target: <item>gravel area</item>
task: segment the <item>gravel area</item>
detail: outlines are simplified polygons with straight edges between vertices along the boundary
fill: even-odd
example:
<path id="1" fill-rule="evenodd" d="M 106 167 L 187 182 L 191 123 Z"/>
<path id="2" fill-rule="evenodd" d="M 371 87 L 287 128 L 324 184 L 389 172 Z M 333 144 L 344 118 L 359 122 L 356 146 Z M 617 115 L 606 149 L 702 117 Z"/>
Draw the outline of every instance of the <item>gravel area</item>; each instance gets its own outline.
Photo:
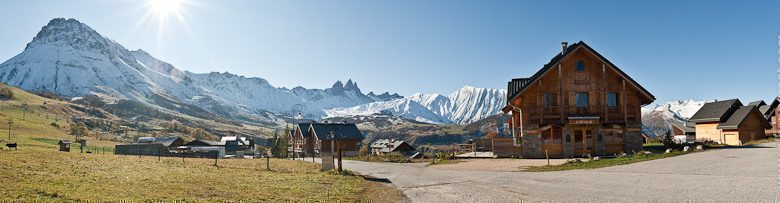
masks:
<path id="1" fill-rule="evenodd" d="M 373 163 L 350 161 L 345 162 L 345 168 L 379 178 L 385 178 L 402 191 L 414 202 L 517 202 L 521 200 L 532 202 L 703 202 L 772 202 L 779 201 L 780 193 L 780 151 L 777 143 L 768 143 L 750 147 L 712 150 L 673 157 L 599 169 L 549 172 L 516 172 L 453 170 L 438 166 L 430 167 L 425 164 Z"/>

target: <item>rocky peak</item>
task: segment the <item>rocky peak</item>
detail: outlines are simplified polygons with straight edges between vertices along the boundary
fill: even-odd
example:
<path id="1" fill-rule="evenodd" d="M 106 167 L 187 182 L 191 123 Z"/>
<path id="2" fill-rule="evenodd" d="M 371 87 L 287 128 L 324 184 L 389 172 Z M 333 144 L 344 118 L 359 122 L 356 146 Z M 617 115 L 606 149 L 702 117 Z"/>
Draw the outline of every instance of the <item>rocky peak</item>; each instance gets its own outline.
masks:
<path id="1" fill-rule="evenodd" d="M 82 50 L 86 50 L 94 48 L 106 48 L 112 41 L 105 38 L 88 26 L 74 19 L 55 18 L 41 29 L 31 43 L 27 44 L 27 49 L 38 45 L 47 44 L 58 46 L 70 46 L 76 49 Z"/>

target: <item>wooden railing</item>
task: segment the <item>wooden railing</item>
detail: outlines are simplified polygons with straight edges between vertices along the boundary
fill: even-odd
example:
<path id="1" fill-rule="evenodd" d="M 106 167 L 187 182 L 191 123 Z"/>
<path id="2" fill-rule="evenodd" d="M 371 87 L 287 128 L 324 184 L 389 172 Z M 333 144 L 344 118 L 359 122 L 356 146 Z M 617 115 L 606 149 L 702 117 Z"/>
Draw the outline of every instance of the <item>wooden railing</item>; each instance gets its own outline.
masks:
<path id="1" fill-rule="evenodd" d="M 626 121 L 631 122 L 639 122 L 640 108 L 636 106 L 626 106 L 626 112 L 622 111 L 620 107 L 592 106 L 585 107 L 569 106 L 561 106 L 547 107 L 535 106 L 533 107 L 523 108 L 523 114 L 528 116 L 528 122 L 544 124 L 549 123 L 559 123 L 568 119 L 568 117 L 599 117 L 602 123 L 622 123 Z"/>

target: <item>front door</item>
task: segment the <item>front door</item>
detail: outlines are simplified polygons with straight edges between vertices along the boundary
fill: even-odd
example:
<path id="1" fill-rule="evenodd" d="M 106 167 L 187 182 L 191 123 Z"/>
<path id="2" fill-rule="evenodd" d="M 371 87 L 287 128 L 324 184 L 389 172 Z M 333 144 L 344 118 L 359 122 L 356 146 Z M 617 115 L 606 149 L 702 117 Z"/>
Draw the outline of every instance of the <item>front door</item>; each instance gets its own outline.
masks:
<path id="1" fill-rule="evenodd" d="M 593 136 L 593 132 L 592 128 L 588 127 L 578 127 L 574 129 L 574 143 L 573 143 L 575 155 L 591 154 L 594 145 Z"/>

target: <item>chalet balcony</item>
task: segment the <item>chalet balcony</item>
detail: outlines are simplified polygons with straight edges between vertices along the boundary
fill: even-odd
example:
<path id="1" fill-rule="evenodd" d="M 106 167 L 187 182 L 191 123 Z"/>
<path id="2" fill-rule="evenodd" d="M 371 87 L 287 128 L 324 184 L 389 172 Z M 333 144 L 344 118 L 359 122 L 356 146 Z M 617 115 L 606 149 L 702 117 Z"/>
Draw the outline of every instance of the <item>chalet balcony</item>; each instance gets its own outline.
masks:
<path id="1" fill-rule="evenodd" d="M 557 106 L 551 107 L 533 106 L 535 107 L 523 108 L 523 113 L 526 117 L 528 122 L 543 124 L 561 123 L 561 121 L 566 122 L 569 117 L 599 117 L 601 123 L 623 123 L 627 121 L 630 122 L 640 122 L 640 108 L 637 106 L 626 106 L 626 112 L 622 111 L 620 107 L 592 106 L 585 107 L 567 106 Z"/>

